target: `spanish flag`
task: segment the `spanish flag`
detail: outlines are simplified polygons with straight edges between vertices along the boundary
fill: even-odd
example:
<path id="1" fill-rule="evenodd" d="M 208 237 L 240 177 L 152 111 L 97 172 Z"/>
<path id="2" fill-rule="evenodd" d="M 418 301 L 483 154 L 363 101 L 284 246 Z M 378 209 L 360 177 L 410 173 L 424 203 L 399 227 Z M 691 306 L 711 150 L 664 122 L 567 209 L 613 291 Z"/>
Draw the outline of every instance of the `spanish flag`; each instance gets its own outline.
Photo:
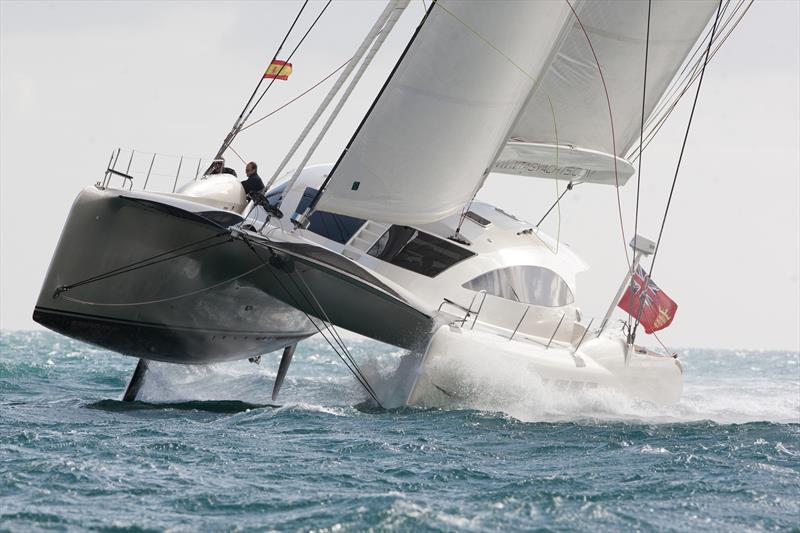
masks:
<path id="1" fill-rule="evenodd" d="M 274 60 L 268 67 L 263 76 L 264 79 L 270 79 L 287 80 L 292 71 L 292 64 L 284 61 Z"/>

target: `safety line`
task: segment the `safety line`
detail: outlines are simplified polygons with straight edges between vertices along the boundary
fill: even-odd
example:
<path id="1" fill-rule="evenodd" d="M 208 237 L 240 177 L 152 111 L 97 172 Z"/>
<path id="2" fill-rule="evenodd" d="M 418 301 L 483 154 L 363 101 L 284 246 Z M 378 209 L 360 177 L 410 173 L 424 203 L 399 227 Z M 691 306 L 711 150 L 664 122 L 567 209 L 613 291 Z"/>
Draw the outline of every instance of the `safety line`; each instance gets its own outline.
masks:
<path id="1" fill-rule="evenodd" d="M 264 267 L 264 263 L 259 265 L 243 273 L 228 279 L 206 287 L 175 296 L 154 300 L 136 302 L 114 303 L 92 302 L 72 297 L 67 295 L 62 297 L 66 300 L 92 306 L 117 307 L 140 306 L 166 302 L 180 299 L 202 293 L 208 291 L 246 276 Z"/>

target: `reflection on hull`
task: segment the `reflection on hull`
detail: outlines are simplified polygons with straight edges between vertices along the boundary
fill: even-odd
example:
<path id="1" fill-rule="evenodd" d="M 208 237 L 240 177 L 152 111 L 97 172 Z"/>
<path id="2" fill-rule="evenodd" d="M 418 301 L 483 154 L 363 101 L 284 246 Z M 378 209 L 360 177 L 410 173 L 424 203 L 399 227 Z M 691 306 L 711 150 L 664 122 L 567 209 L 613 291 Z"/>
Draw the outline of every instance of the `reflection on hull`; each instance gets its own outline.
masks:
<path id="1" fill-rule="evenodd" d="M 57 332 L 131 356 L 182 364 L 199 364 L 245 358 L 277 350 L 313 334 L 316 330 L 303 313 L 268 295 L 262 288 L 273 276 L 243 242 L 231 239 L 225 230 L 198 217 L 184 216 L 178 211 L 119 197 L 116 192 L 89 187 L 80 194 L 73 205 L 52 260 L 33 315 L 34 320 Z"/>
<path id="2" fill-rule="evenodd" d="M 308 337 L 308 333 L 304 332 L 294 336 L 276 332 L 202 329 L 140 322 L 87 315 L 74 314 L 36 306 L 33 317 L 36 322 L 56 332 L 127 355 L 147 359 L 180 364 L 203 364 L 242 359 L 274 351 Z"/>
<path id="3" fill-rule="evenodd" d="M 390 288 L 359 265 L 334 252 L 312 244 L 270 241 L 250 232 L 249 240 L 270 271 L 271 281 L 263 287 L 271 295 L 292 306 L 337 326 L 385 343 L 408 349 L 418 349 L 421 343 L 426 342 L 434 322 L 432 318 L 407 302 Z"/>

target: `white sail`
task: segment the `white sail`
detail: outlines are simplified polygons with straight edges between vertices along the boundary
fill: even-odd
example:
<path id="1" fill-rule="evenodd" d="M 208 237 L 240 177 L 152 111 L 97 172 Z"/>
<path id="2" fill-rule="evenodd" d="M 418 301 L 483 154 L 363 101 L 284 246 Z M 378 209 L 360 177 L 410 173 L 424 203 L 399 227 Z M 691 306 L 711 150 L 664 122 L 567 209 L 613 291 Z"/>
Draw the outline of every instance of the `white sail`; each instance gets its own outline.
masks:
<path id="1" fill-rule="evenodd" d="M 648 15 L 648 2 L 625 0 L 586 0 L 572 3 L 576 14 L 570 17 L 568 35 L 561 44 L 552 64 L 509 134 L 509 141 L 492 169 L 497 172 L 562 179 L 575 182 L 618 183 L 622 185 L 634 172 L 633 167 L 622 158 L 638 139 L 641 125 L 645 46 Z M 650 115 L 716 10 L 719 0 L 652 0 L 645 108 L 645 119 Z M 609 101 L 613 118 L 614 138 L 609 113 Z"/>
<path id="2" fill-rule="evenodd" d="M 529 2 L 513 1 L 482 2 L 441 0 L 433 5 L 375 103 L 334 168 L 331 178 L 317 205 L 318 209 L 389 223 L 420 224 L 439 220 L 461 210 L 481 184 L 522 107 L 549 64 L 571 14 L 569 4 L 563 0 Z"/>

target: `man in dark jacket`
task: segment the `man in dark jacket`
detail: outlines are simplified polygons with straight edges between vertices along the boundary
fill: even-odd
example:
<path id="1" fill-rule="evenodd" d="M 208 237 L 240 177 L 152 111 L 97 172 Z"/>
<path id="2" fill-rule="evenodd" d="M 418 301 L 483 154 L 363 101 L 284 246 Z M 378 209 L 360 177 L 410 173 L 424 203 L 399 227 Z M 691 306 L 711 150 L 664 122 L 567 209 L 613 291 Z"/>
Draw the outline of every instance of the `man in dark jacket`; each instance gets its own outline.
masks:
<path id="1" fill-rule="evenodd" d="M 247 196 L 250 197 L 252 193 L 262 191 L 264 188 L 264 184 L 260 177 L 258 176 L 256 163 L 251 161 L 246 166 L 245 170 L 247 177 L 246 181 L 241 182 Z"/>

